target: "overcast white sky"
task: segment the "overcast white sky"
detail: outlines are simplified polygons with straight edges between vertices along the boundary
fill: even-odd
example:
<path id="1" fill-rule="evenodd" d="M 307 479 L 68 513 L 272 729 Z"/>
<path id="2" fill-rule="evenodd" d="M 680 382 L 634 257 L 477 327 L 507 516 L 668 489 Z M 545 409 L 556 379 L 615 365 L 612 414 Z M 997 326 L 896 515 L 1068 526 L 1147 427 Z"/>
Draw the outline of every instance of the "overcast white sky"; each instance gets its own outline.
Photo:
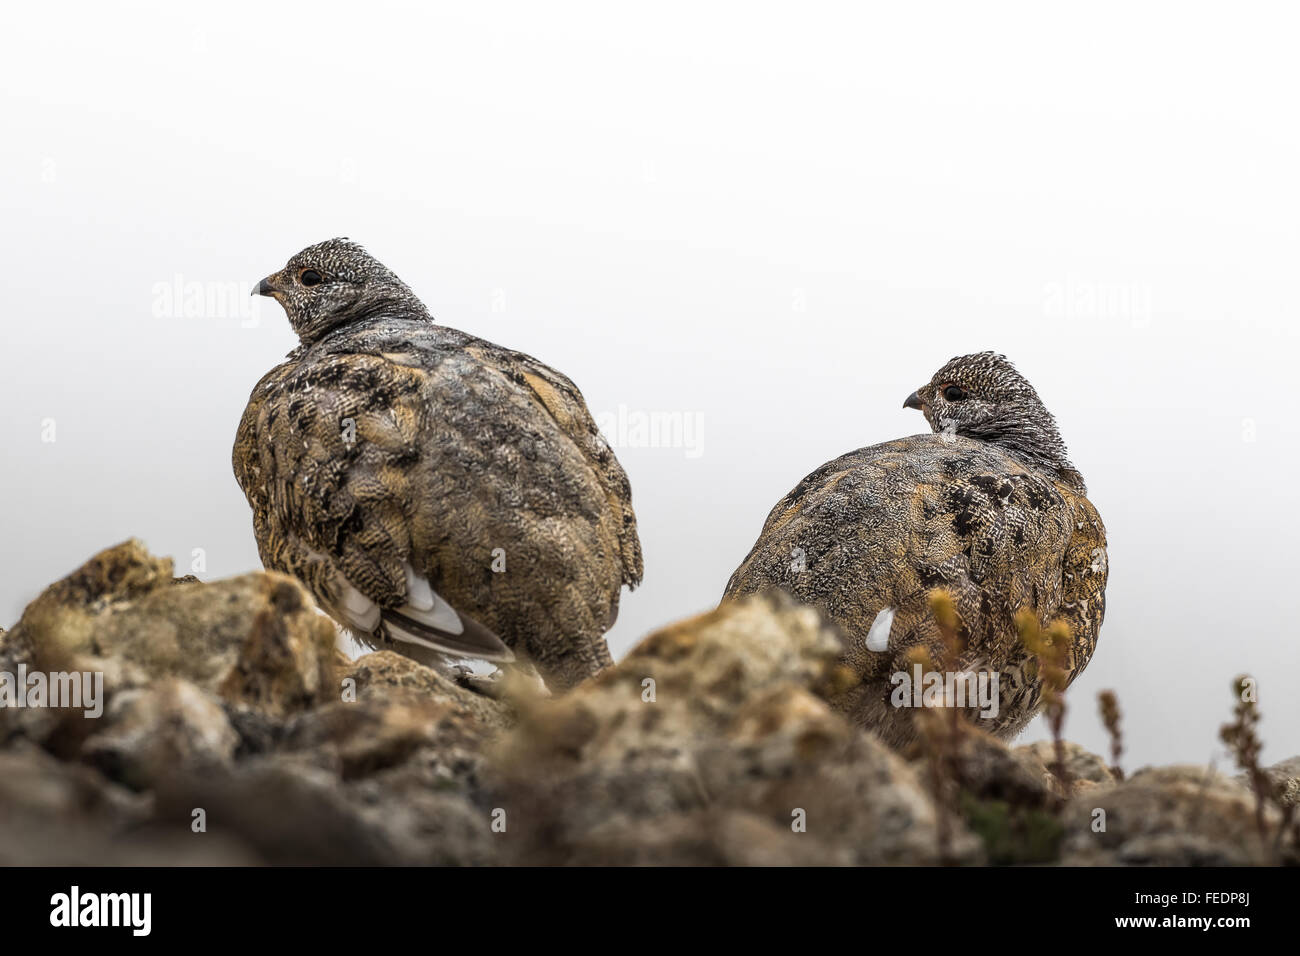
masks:
<path id="1" fill-rule="evenodd" d="M 707 4 L 346 4 L 319 1 L 293 8 L 266 3 L 9 6 L 0 40 L 0 286 L 4 294 L 0 625 L 12 625 L 29 599 L 96 551 L 134 534 L 187 570 L 201 548 L 208 580 L 259 567 L 248 510 L 228 463 L 235 428 L 253 383 L 296 343 L 272 301 L 219 298 L 223 288 L 257 281 L 306 244 L 342 234 L 362 242 L 413 286 L 442 322 L 535 355 L 574 377 L 597 414 L 678 413 L 699 430 L 674 448 L 619 448 L 632 482 L 648 571 L 609 638 L 617 656 L 652 628 L 714 605 L 775 501 L 815 466 L 853 448 L 924 430 L 901 400 L 953 354 L 993 348 L 1012 356 L 1052 408 L 1110 532 L 1109 610 L 1094 661 L 1072 690 L 1067 735 L 1100 750 L 1095 692 L 1115 687 L 1126 715 L 1127 763 L 1209 760 L 1230 707 L 1229 680 L 1243 670 L 1259 677 L 1269 761 L 1300 753 L 1295 559 L 1300 141 L 1296 23 L 1284 5 L 1079 4 L 1071 14 L 1036 4 L 714 6 Z M 213 301 L 186 310 L 189 283 Z"/>

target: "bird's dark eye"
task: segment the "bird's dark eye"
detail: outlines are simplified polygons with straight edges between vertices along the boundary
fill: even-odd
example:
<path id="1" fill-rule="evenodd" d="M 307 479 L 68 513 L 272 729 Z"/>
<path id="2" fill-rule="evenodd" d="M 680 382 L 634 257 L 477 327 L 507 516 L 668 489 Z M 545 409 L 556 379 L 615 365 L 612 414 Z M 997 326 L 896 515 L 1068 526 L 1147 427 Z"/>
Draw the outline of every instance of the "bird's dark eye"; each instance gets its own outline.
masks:
<path id="1" fill-rule="evenodd" d="M 321 274 L 315 270 L 311 269 L 305 269 L 300 274 L 299 279 L 302 285 L 307 286 L 313 286 L 322 282 L 323 278 Z"/>
<path id="2" fill-rule="evenodd" d="M 944 388 L 944 398 L 950 402 L 956 402 L 965 398 L 968 394 L 965 389 L 957 385 L 950 384 Z"/>

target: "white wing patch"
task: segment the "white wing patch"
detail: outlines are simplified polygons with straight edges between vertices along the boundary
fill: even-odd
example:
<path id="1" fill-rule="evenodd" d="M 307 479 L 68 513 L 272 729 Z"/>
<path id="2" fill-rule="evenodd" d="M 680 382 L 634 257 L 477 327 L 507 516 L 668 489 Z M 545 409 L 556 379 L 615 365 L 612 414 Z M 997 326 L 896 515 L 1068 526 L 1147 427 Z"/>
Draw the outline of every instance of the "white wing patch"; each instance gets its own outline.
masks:
<path id="1" fill-rule="evenodd" d="M 403 566 L 406 577 L 408 603 L 397 609 L 398 613 L 419 623 L 456 635 L 464 633 L 464 624 L 458 613 L 432 589 L 427 579 L 418 575 L 407 562 Z M 340 609 L 350 626 L 366 633 L 372 633 L 380 624 L 382 609 L 340 575 L 342 605 Z M 394 638 L 430 647 L 436 647 L 428 641 L 391 625 L 389 629 Z"/>
<path id="2" fill-rule="evenodd" d="M 464 631 L 464 625 L 458 613 L 447 602 L 434 592 L 426 579 L 417 575 L 409 564 L 403 564 L 406 577 L 408 603 L 397 610 L 401 614 L 427 626 L 442 630 L 454 635 L 461 635 Z"/>
<path id="3" fill-rule="evenodd" d="M 434 594 L 427 580 L 417 575 L 409 563 L 404 563 L 403 567 L 407 588 L 408 607 L 420 610 L 431 610 L 434 604 Z"/>
<path id="4" fill-rule="evenodd" d="M 869 630 L 865 640 L 867 649 L 876 652 L 881 652 L 887 650 L 895 614 L 893 607 L 884 607 L 876 616 Z"/>
<path id="5" fill-rule="evenodd" d="M 356 633 L 370 636 L 383 626 L 390 641 L 419 646 L 449 656 L 503 662 L 514 660 L 514 654 L 498 636 L 471 617 L 463 616 L 433 590 L 429 581 L 416 573 L 410 563 L 403 563 L 407 602 L 400 607 L 385 610 L 367 597 L 340 574 L 338 578 L 340 599 L 337 611 L 345 625 Z"/>
<path id="6" fill-rule="evenodd" d="M 340 575 L 341 591 L 343 602 L 340 610 L 350 626 L 367 634 L 373 632 L 380 623 L 381 608 L 354 587 Z"/>

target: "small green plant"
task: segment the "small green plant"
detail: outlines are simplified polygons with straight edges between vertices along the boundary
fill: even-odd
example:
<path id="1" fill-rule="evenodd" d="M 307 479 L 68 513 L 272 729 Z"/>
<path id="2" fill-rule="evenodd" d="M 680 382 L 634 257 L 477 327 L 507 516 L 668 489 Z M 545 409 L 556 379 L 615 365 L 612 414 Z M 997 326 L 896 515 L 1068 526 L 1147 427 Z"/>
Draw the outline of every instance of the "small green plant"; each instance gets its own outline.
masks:
<path id="1" fill-rule="evenodd" d="M 1014 807 L 1005 800 L 977 798 L 970 793 L 963 793 L 960 802 L 962 813 L 968 826 L 983 842 L 990 864 L 997 866 L 1006 865 L 1052 863 L 1059 859 L 1066 830 L 1061 817 L 1049 809 L 1033 807 Z"/>

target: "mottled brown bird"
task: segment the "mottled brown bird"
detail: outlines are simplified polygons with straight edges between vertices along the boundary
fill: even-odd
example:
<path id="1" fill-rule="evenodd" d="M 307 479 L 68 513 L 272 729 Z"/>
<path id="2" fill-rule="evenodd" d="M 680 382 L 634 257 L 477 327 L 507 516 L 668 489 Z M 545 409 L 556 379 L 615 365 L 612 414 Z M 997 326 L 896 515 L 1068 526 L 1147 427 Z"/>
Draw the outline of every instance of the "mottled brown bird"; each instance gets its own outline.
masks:
<path id="1" fill-rule="evenodd" d="M 846 640 L 845 662 L 860 682 L 832 699 L 835 706 L 900 748 L 916 738 L 911 697 L 900 696 L 901 674 L 915 675 L 908 649 L 924 644 L 935 662 L 943 659 L 943 642 L 929 604 L 933 589 L 948 590 L 956 603 L 965 648 L 954 670 L 998 675 L 996 705 L 979 711 L 978 725 L 1006 740 L 1019 732 L 1038 711 L 1042 687 L 1036 663 L 1022 645 L 1012 619 L 1018 610 L 1030 609 L 1042 625 L 1060 618 L 1071 628 L 1072 646 L 1067 668 L 1069 681 L 1081 673 L 1093 653 L 1104 613 L 1107 570 L 1105 529 L 1079 473 L 1070 463 L 1054 419 L 1035 391 L 1004 356 L 988 352 L 954 358 L 906 400 L 905 407 L 921 410 L 933 432 L 860 449 L 826 464 L 808 476 L 772 509 L 759 539 L 726 587 L 726 599 L 777 587 L 818 608 L 839 626 Z"/>
<path id="2" fill-rule="evenodd" d="M 367 646 L 395 649 L 426 663 L 441 664 L 445 655 L 503 661 L 516 654 L 532 662 L 551 687 L 568 688 L 612 663 L 603 635 L 616 617 L 622 586 L 639 584 L 644 568 L 627 477 L 598 430 L 577 387 L 568 378 L 531 357 L 435 323 L 425 306 L 401 280 L 356 243 L 339 238 L 305 248 L 255 290 L 280 302 L 302 344 L 255 386 L 235 438 L 234 473 L 252 508 L 255 534 L 263 564 L 301 579 L 327 611 Z"/>

